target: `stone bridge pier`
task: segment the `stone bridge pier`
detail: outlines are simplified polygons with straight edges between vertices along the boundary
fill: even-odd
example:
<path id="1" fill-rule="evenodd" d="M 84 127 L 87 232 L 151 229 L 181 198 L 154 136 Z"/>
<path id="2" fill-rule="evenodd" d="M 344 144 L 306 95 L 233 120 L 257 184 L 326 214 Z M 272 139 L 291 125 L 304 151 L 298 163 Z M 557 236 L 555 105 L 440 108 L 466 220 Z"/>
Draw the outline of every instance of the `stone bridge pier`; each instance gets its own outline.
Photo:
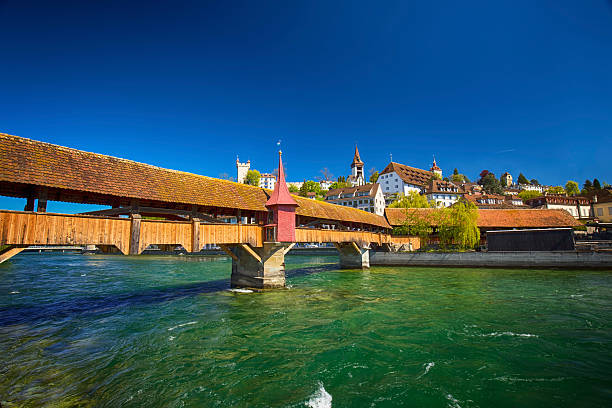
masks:
<path id="1" fill-rule="evenodd" d="M 253 247 L 248 244 L 244 244 L 221 247 L 232 259 L 231 287 L 236 288 L 252 288 L 261 289 L 280 288 L 285 287 L 285 256 L 295 244 L 293 243 L 265 242 L 262 247 Z"/>
<path id="2" fill-rule="evenodd" d="M 370 267 L 370 261 L 369 257 L 370 249 L 364 246 L 361 246 L 354 242 L 350 242 L 346 243 L 334 243 L 339 252 L 340 268 L 345 269 L 362 269 Z"/>

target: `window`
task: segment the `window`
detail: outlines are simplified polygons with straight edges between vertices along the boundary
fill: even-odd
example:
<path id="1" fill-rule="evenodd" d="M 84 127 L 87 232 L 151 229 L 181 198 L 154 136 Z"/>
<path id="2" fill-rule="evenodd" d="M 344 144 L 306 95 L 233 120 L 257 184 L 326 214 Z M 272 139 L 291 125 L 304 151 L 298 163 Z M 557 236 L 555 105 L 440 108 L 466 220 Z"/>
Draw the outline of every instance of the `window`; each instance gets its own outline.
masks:
<path id="1" fill-rule="evenodd" d="M 608 215 L 612 215 L 612 207 L 608 207 Z"/>

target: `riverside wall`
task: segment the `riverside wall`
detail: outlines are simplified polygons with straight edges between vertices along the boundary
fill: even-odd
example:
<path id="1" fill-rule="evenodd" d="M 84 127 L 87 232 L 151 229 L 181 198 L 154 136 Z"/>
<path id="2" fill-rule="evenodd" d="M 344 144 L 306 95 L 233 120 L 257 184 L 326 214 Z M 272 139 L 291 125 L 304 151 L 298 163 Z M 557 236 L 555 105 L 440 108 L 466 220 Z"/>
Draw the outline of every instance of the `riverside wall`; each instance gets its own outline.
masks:
<path id="1" fill-rule="evenodd" d="M 370 265 L 401 266 L 438 266 L 461 267 L 491 267 L 524 268 L 585 268 L 612 269 L 612 252 L 542 251 L 544 252 L 459 252 L 453 253 L 431 252 L 388 252 L 370 251 Z"/>

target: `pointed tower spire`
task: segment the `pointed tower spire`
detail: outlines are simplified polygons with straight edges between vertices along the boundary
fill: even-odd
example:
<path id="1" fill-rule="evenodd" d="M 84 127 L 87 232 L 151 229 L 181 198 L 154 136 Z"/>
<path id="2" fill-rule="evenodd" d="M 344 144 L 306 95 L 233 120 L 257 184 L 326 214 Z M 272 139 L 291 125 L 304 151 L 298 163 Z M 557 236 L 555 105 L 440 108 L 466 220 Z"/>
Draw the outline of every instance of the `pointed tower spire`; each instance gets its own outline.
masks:
<path id="1" fill-rule="evenodd" d="M 266 207 L 277 205 L 293 205 L 298 206 L 298 205 L 291 195 L 286 184 L 284 170 L 282 162 L 282 153 L 279 149 L 279 157 L 278 178 L 273 192 L 269 199 L 266 203 Z"/>
<path id="2" fill-rule="evenodd" d="M 363 162 L 361 160 L 360 155 L 356 144 L 355 149 L 355 151 L 354 158 L 352 163 L 353 165 L 358 164 L 363 164 Z"/>

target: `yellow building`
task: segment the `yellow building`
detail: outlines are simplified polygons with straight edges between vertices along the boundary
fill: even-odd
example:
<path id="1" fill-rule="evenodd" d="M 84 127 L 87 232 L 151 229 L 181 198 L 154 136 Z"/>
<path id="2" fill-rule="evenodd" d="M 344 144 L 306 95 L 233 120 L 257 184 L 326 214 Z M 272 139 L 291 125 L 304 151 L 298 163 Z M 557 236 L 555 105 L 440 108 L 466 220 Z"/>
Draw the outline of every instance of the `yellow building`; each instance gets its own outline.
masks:
<path id="1" fill-rule="evenodd" d="M 607 223 L 612 222 L 612 197 L 609 197 L 598 199 L 597 196 L 594 196 L 592 205 L 594 217 L 601 222 L 605 222 Z"/>

